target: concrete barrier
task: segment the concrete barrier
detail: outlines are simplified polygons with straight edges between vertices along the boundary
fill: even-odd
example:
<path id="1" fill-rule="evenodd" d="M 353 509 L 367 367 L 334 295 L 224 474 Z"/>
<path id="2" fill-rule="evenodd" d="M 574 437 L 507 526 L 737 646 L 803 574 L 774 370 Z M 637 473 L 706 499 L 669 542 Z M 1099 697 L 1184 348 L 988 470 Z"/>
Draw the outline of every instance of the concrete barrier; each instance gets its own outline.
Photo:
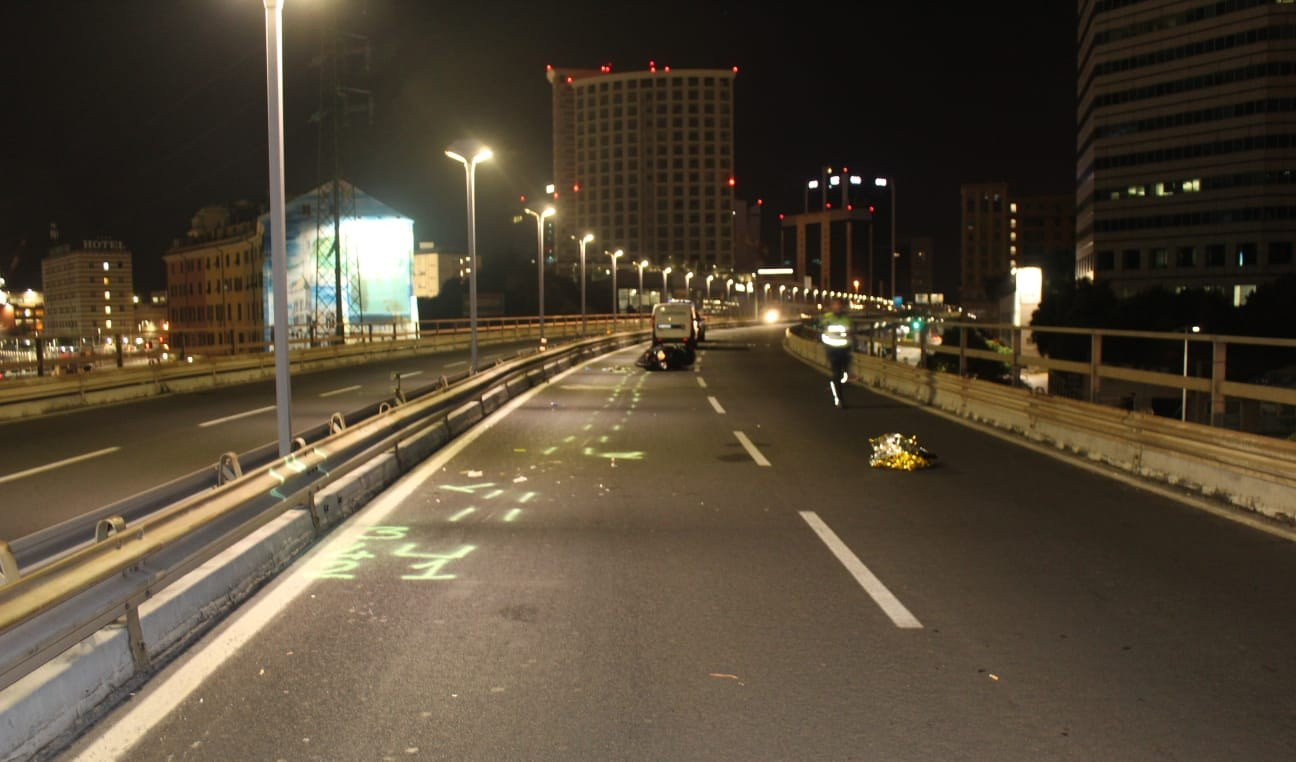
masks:
<path id="1" fill-rule="evenodd" d="M 1169 486 L 1289 525 L 1296 525 L 1296 443 L 1064 398 L 1041 395 L 1032 391 L 910 366 L 855 353 L 851 370 L 858 383 L 912 400 L 924 406 L 1045 444 L 1085 460 L 1097 462 L 1153 483 Z M 826 371 L 826 357 L 821 343 L 787 332 L 783 345 L 791 355 Z"/>

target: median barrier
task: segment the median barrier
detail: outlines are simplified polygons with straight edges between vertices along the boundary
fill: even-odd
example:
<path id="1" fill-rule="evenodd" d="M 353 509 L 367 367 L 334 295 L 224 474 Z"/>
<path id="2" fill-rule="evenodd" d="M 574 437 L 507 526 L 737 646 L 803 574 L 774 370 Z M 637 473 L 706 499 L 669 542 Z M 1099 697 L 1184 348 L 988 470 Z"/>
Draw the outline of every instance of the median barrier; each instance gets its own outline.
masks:
<path id="1" fill-rule="evenodd" d="M 1150 482 L 1159 483 L 1288 525 L 1296 523 L 1296 442 L 1272 438 L 1033 392 L 1029 388 L 1013 387 L 916 367 L 858 353 L 853 356 L 852 374 L 857 382 L 955 416 L 1044 444 L 1078 458 L 1102 464 Z M 821 342 L 786 331 L 784 350 L 810 365 L 826 370 L 828 366 Z"/>

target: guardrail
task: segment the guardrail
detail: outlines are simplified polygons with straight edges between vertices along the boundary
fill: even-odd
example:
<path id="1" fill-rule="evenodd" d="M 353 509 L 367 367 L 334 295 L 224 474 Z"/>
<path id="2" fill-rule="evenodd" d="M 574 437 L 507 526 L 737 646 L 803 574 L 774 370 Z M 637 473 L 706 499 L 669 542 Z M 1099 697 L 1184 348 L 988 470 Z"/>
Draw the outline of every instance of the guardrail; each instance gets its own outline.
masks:
<path id="1" fill-rule="evenodd" d="M 320 490 L 343 478 L 380 454 L 410 458 L 406 467 L 466 429 L 511 396 L 541 382 L 584 357 L 639 341 L 643 334 L 623 333 L 514 361 L 464 380 L 460 385 L 424 393 L 351 425 L 335 415 L 329 433 L 313 443 L 299 437 L 295 453 L 243 472 L 236 461 L 224 463 L 234 477 L 219 486 L 188 497 L 134 524 L 117 515 L 99 519 L 95 541 L 25 574 L 19 574 L 14 555 L 0 542 L 5 577 L 0 588 L 0 690 L 9 686 L 50 659 L 110 623 L 124 618 L 137 670 L 146 668 L 150 659 L 140 631 L 138 605 L 232 544 L 290 509 L 306 509 L 321 530 L 339 518 L 313 499 Z"/>
<path id="2" fill-rule="evenodd" d="M 853 356 L 851 373 L 860 383 L 901 396 L 952 415 L 992 426 L 1100 463 L 1290 525 L 1296 522 L 1296 442 L 1282 440 L 1044 394 L 1034 391 L 896 362 L 858 351 Z M 790 327 L 785 336 L 785 348 L 795 356 L 817 367 L 828 368 L 823 347 L 817 337 Z M 1124 377 L 1129 369 L 1108 369 L 1103 377 Z"/>
<path id="3" fill-rule="evenodd" d="M 192 355 L 167 361 L 112 367 L 72 375 L 19 377 L 0 382 L 0 420 L 10 420 L 107 402 L 116 402 L 171 392 L 189 391 L 227 383 L 239 383 L 273 377 L 275 369 L 273 352 L 260 351 L 236 354 Z M 470 345 L 470 332 L 466 320 L 432 322 L 416 333 L 393 333 L 354 337 L 346 342 L 303 339 L 295 341 L 289 360 L 294 372 L 351 363 L 368 362 L 380 356 L 414 355 L 461 349 Z M 539 326 L 534 318 L 485 318 L 478 325 L 478 343 L 488 345 L 539 337 Z M 586 335 L 605 335 L 615 330 L 638 330 L 645 327 L 646 316 L 626 315 L 589 315 L 586 321 Z M 570 339 L 581 336 L 580 317 L 562 316 L 545 320 L 545 338 Z M 156 360 L 161 350 L 154 350 L 152 357 Z"/>
<path id="4" fill-rule="evenodd" d="M 920 330 L 909 332 L 907 322 L 888 318 L 860 322 L 864 354 L 899 358 L 906 347 L 915 365 L 967 377 L 974 362 L 1001 367 L 1003 384 L 1023 387 L 1030 371 L 1050 373 L 1050 383 L 1041 390 L 1059 396 L 1150 412 L 1159 389 L 1171 391 L 1172 413 L 1182 420 L 1287 437 L 1296 436 L 1296 378 L 1285 383 L 1260 383 L 1235 378 L 1239 372 L 1232 360 L 1250 352 L 1287 353 L 1296 372 L 1296 339 L 1039 326 L 1019 326 L 958 321 L 927 322 Z M 1032 337 L 1040 334 L 1074 338 L 1083 348 L 1083 361 L 1042 356 L 1031 347 Z M 974 348 L 968 345 L 971 334 L 997 338 L 1001 349 Z M 938 343 L 933 340 L 933 328 L 957 332 L 958 344 Z M 1104 353 L 1117 346 L 1123 355 L 1136 357 L 1123 363 L 1108 362 Z M 1262 415 L 1260 405 L 1283 406 L 1266 418 Z M 1165 369 L 1166 363 L 1181 363 L 1174 373 Z"/>

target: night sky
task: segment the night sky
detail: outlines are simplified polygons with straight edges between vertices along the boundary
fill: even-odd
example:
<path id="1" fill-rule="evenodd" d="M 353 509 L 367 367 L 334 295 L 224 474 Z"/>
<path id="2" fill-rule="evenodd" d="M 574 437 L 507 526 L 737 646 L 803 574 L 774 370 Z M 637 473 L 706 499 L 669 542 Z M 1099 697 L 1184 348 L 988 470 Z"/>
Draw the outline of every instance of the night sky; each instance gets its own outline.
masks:
<path id="1" fill-rule="evenodd" d="M 1068 193 L 1074 189 L 1074 3 L 1036 0 L 989 3 L 904 2 L 788 3 L 781 12 L 735 2 L 442 2 L 431 0 L 287 0 L 284 15 L 286 190 L 290 197 L 318 184 L 316 129 L 309 119 L 319 102 L 318 56 L 324 19 L 337 10 L 343 30 L 370 38 L 372 72 L 356 84 L 373 91 L 374 124 L 357 119 L 345 174 L 359 187 L 415 220 L 415 237 L 451 251 L 464 248 L 464 171 L 442 151 L 460 136 L 476 136 L 491 144 L 497 157 L 478 170 L 479 251 L 484 257 L 516 240 L 512 223 L 519 193 L 537 194 L 551 176 L 550 90 L 544 66 L 645 69 L 649 60 L 676 68 L 739 66 L 735 106 L 737 195 L 750 201 L 761 196 L 770 214 L 799 209 L 802 183 L 823 165 L 848 163 L 854 171 L 898 178 L 898 236 L 935 236 L 937 284 L 950 290 L 957 279 L 958 184 L 1000 178 L 1025 193 Z M 138 292 L 164 286 L 159 256 L 201 205 L 237 199 L 266 203 L 268 185 L 263 3 L 256 0 L 45 0 L 2 3 L 6 105 L 0 136 L 4 189 L 0 203 L 0 272 L 16 287 L 37 287 L 51 221 L 69 236 L 114 235 L 133 248 Z"/>

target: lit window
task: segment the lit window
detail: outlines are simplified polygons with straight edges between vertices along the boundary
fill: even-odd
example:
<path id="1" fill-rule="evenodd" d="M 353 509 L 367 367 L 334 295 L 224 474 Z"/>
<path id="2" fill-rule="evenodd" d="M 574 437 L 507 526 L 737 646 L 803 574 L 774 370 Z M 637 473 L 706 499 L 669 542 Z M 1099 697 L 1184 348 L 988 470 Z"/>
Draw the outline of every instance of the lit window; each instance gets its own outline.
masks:
<path id="1" fill-rule="evenodd" d="M 102 269 L 107 272 L 110 268 L 110 266 L 109 262 L 105 261 L 102 264 Z"/>
<path id="2" fill-rule="evenodd" d="M 1015 202 L 1011 203 L 1010 202 L 1009 209 L 1010 207 L 1010 212 L 1015 213 L 1017 212 L 1017 205 Z"/>
<path id="3" fill-rule="evenodd" d="M 110 291 L 105 290 L 107 291 L 104 291 L 104 299 L 107 300 L 111 298 L 111 296 Z"/>
<path id="4" fill-rule="evenodd" d="M 112 310 L 111 306 L 109 305 L 105 305 L 104 310 L 105 314 L 111 314 Z"/>
<path id="5" fill-rule="evenodd" d="M 112 321 L 113 320 L 109 319 L 105 321 L 105 327 L 108 328 L 112 328 Z"/>
<path id="6" fill-rule="evenodd" d="M 1181 188 L 1185 192 L 1200 192 L 1200 179 L 1183 180 Z"/>

